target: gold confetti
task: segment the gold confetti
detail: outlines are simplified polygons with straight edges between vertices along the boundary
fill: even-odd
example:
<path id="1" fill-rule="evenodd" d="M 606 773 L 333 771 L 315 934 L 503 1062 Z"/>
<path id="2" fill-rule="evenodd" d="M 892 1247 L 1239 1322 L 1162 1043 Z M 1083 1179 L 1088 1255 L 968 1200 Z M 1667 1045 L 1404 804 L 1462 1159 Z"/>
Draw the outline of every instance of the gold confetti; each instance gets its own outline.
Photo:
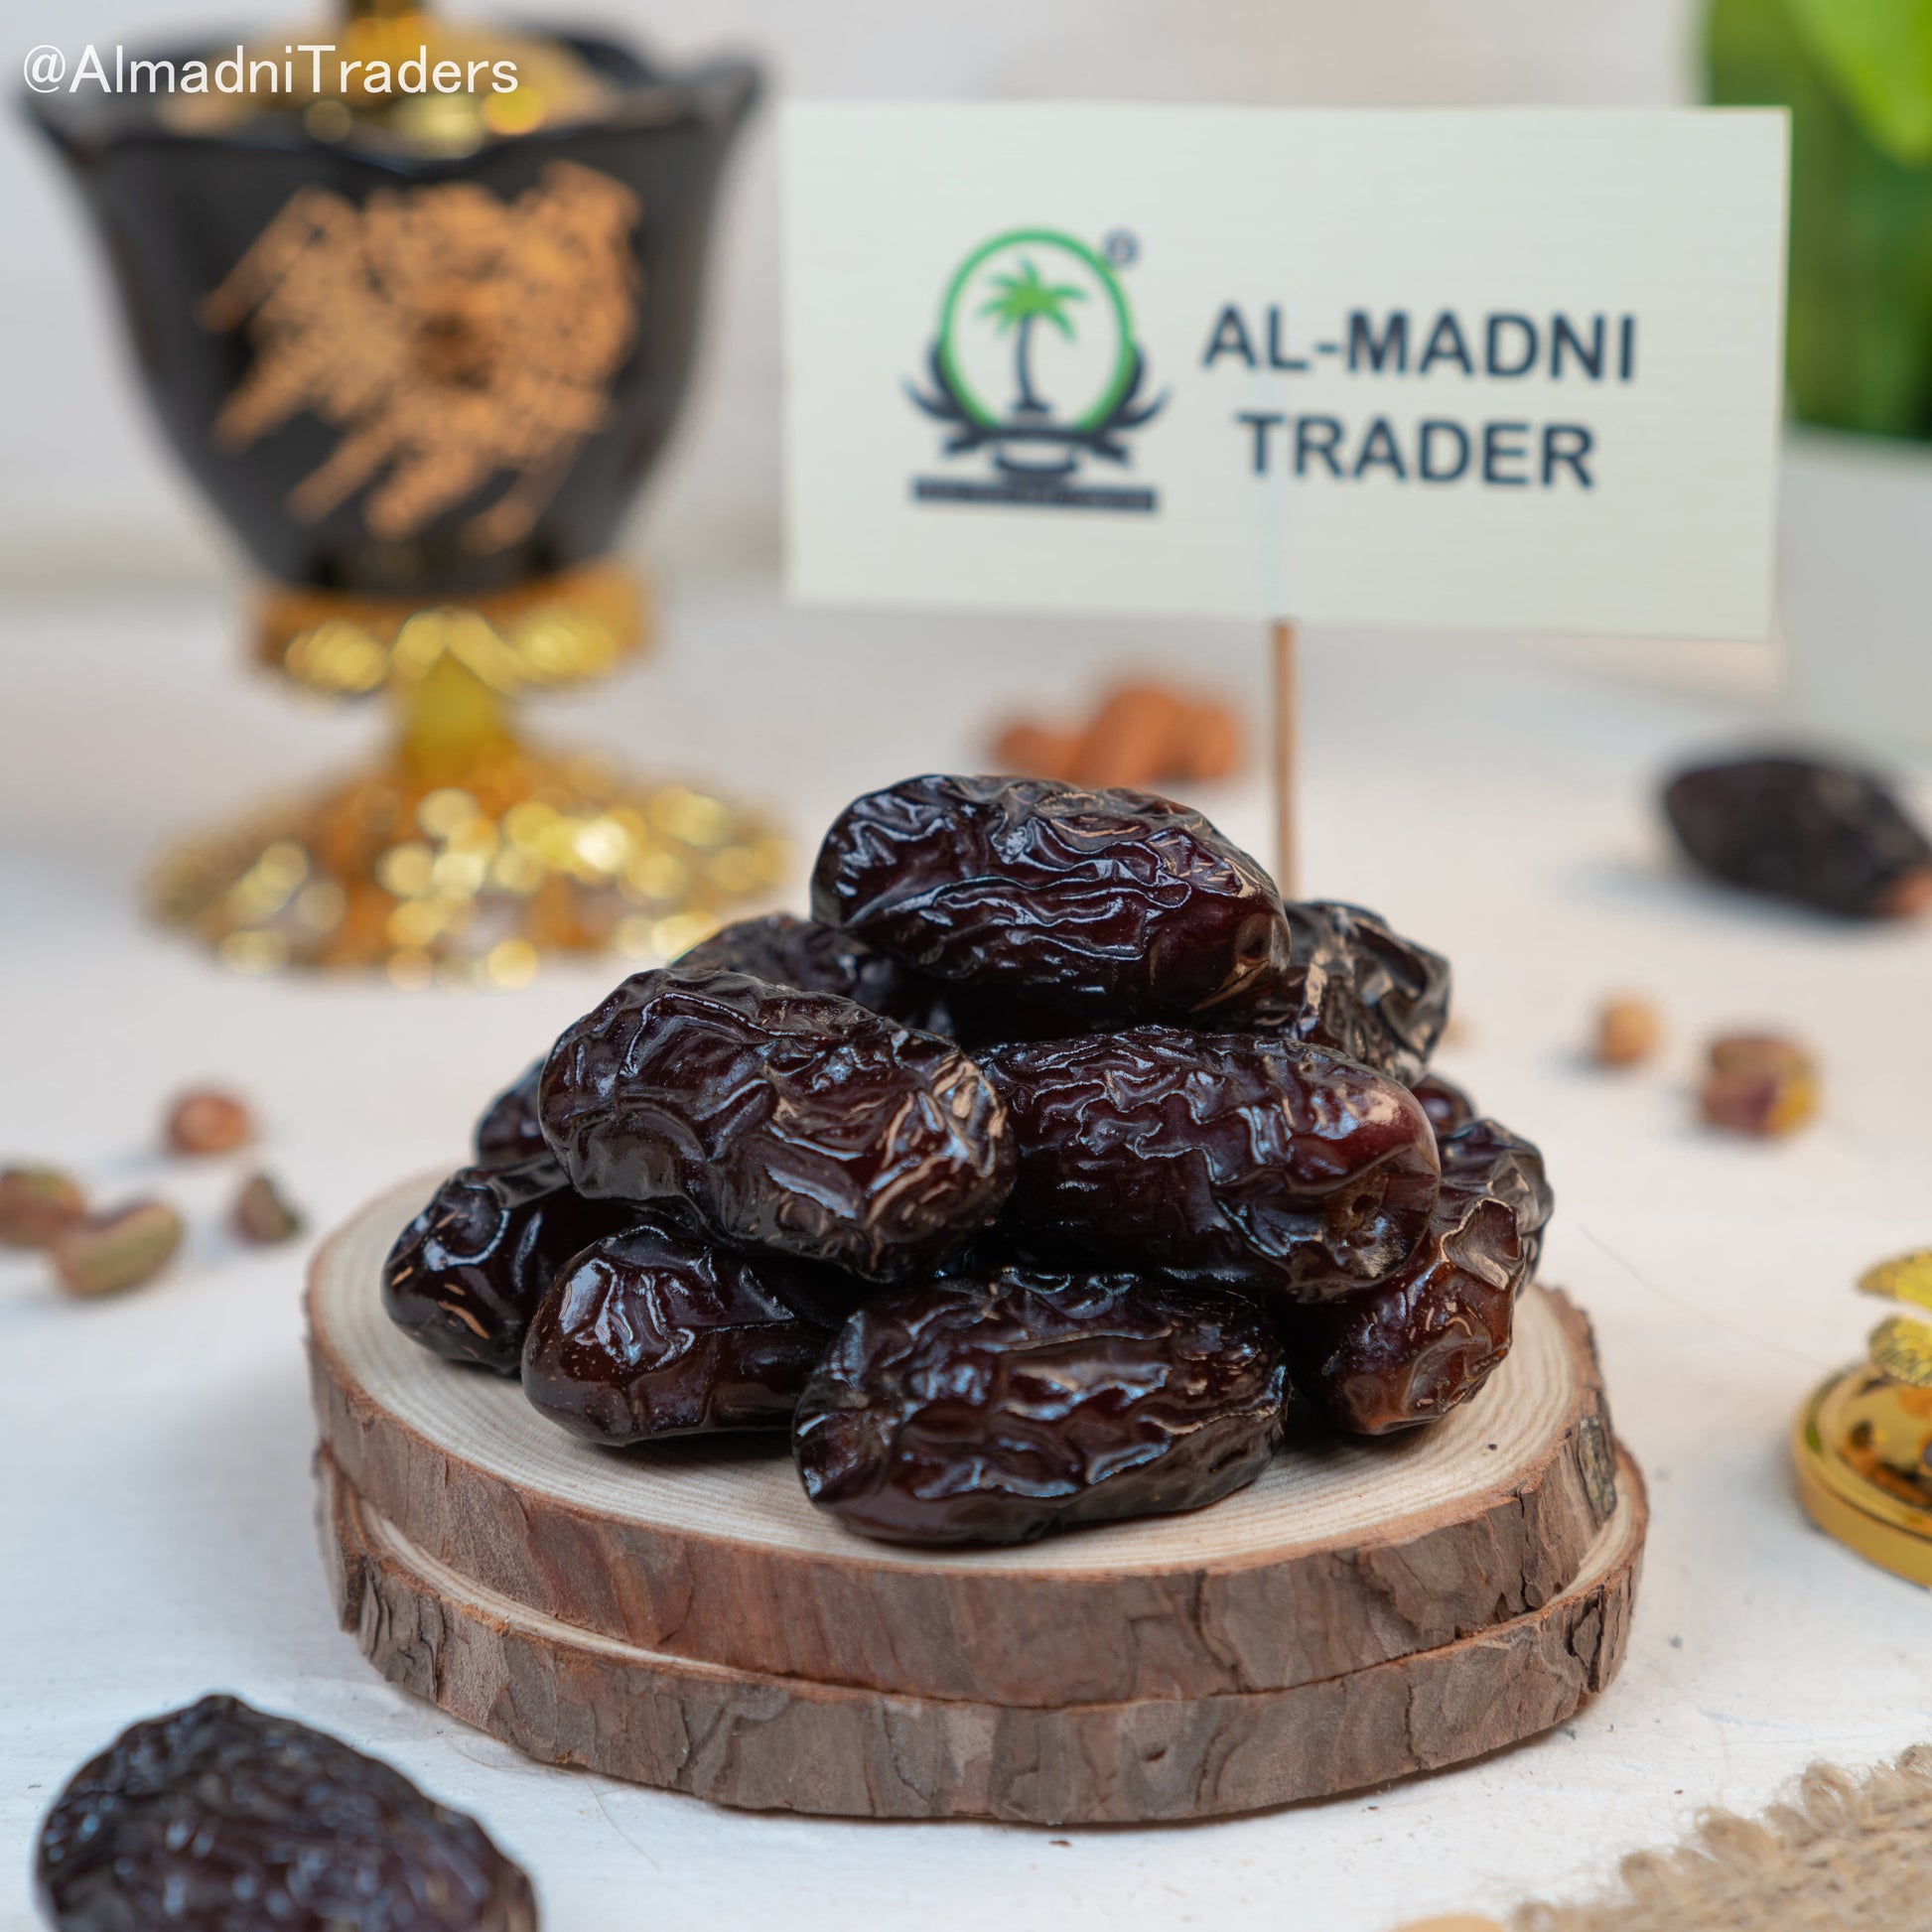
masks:
<path id="1" fill-rule="evenodd" d="M 528 985 L 535 979 L 539 968 L 539 956 L 534 946 L 519 937 L 499 941 L 484 958 L 484 974 L 488 983 L 502 990 L 516 990 Z"/>
<path id="2" fill-rule="evenodd" d="M 473 795 L 462 788 L 445 786 L 430 791 L 417 806 L 415 815 L 418 826 L 430 838 L 445 841 L 455 838 L 479 819 L 479 807 Z"/>
<path id="3" fill-rule="evenodd" d="M 375 871 L 378 884 L 398 898 L 412 898 L 429 891 L 434 858 L 430 847 L 422 842 L 410 841 L 393 847 L 378 859 Z"/>

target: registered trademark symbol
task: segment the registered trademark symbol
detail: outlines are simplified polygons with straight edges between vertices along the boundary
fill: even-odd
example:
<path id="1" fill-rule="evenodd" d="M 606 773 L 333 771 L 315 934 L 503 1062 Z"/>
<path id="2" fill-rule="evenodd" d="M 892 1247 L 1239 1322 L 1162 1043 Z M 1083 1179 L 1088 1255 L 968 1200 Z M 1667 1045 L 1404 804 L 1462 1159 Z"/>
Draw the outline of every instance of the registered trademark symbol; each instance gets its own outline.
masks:
<path id="1" fill-rule="evenodd" d="M 1102 252 L 1110 264 L 1121 269 L 1131 266 L 1139 259 L 1140 244 L 1137 236 L 1129 230 L 1116 229 L 1109 232 L 1102 241 Z"/>

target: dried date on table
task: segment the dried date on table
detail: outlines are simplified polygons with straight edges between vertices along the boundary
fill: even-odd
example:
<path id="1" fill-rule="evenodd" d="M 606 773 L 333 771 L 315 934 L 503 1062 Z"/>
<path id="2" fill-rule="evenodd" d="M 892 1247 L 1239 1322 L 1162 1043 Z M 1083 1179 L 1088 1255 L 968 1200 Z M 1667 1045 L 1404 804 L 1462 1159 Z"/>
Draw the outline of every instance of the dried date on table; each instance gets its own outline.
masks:
<path id="1" fill-rule="evenodd" d="M 1073 1024 L 1117 1026 L 1147 1020 L 1232 1026 L 1281 1009 L 1290 937 L 1279 895 L 1264 870 L 1196 813 L 1147 793 L 1122 789 L 1093 791 L 1046 779 L 930 775 L 907 780 L 854 800 L 828 832 L 813 871 L 814 914 L 940 978 L 1017 995 L 1070 1015 Z"/>
<path id="2" fill-rule="evenodd" d="M 1869 773 L 1792 757 L 1765 757 L 1725 761 L 1683 771 L 1670 780 L 1663 797 L 1664 812 L 1684 853 L 1702 871 L 1725 883 L 1854 918 L 1911 916 L 1932 905 L 1932 844 L 1883 782 Z"/>
<path id="3" fill-rule="evenodd" d="M 842 997 L 779 988 L 742 974 L 669 969 L 636 974 L 558 1039 L 541 1080 L 544 1131 L 575 1184 L 586 1193 L 643 1201 L 681 1200 L 726 1241 L 831 1263 L 875 1281 L 898 1280 L 929 1270 L 995 1218 L 1011 1186 L 1013 1162 L 1003 1109 L 981 1069 L 947 1040 L 903 1029 Z"/>
<path id="4" fill-rule="evenodd" d="M 506 1375 L 517 1374 L 526 1326 L 557 1271 L 578 1251 L 637 1218 L 630 1205 L 586 1199 L 563 1182 L 555 1161 L 548 1156 L 503 1169 L 468 1168 L 449 1177 L 396 1240 L 382 1270 L 382 1298 L 388 1315 L 414 1340 L 447 1359 L 478 1364 Z"/>
<path id="5" fill-rule="evenodd" d="M 529 1879 L 499 1852 L 474 1819 L 434 1802 L 395 1770 L 329 1735 L 223 1696 L 210 1696 L 190 1707 L 136 1725 L 73 1775 L 43 1824 L 35 1874 L 44 1912 L 60 1932 L 123 1932 L 178 1926 L 186 1932 L 535 1932 L 539 1919 Z"/>
<path id="6" fill-rule="evenodd" d="M 1444 1181 L 1429 1231 L 1415 1255 L 1387 1281 L 1314 1307 L 1279 1308 L 1276 1314 L 1294 1382 L 1337 1429 L 1372 1437 L 1439 1420 L 1473 1394 L 1509 1351 L 1516 1297 L 1532 1276 L 1552 1201 L 1539 1151 L 1491 1121 L 1478 1119 L 1447 1134 L 1441 1143 Z"/>
<path id="7" fill-rule="evenodd" d="M 1450 966 L 1444 956 L 1398 935 L 1379 916 L 1360 907 L 1329 901 L 1289 901 L 1284 909 L 1292 933 L 1292 963 L 1286 976 L 1287 1006 L 1273 1023 L 1285 1035 L 1357 1059 L 1410 1085 L 1420 1078 L 1448 1021 L 1451 988 Z"/>
<path id="8" fill-rule="evenodd" d="M 867 1292 L 855 1279 L 831 1269 L 778 1256 L 739 1254 L 710 1243 L 674 1221 L 654 1217 L 584 1250 L 560 1273 L 529 1325 L 522 1356 L 523 1391 L 537 1409 L 577 1436 L 617 1446 L 692 1434 L 788 1427 L 801 1390 L 833 1334 Z"/>
<path id="9" fill-rule="evenodd" d="M 1017 1179 L 1001 1227 L 1032 1253 L 1090 1266 L 1144 1267 L 1307 1300 L 1339 1293 L 1385 1276 L 1412 1252 L 1428 1225 L 1439 1185 L 1435 1135 L 1422 1105 L 1407 1089 L 1384 1075 L 1311 1046 L 1266 1035 L 1195 1033 L 1144 1026 L 1121 1033 L 996 1048 L 982 1061 L 1006 1105 L 1018 1156 Z"/>
<path id="10" fill-rule="evenodd" d="M 1280 1438 L 1284 1380 L 1278 1346 L 1259 1308 L 1214 1289 L 1177 1289 L 1155 1278 L 1007 1272 L 989 1280 L 958 1279 L 897 1291 L 868 1304 L 848 1320 L 800 1400 L 793 1436 L 795 1459 L 807 1494 L 859 1533 L 888 1541 L 928 1545 L 1023 1542 L 1063 1526 L 1201 1507 L 1245 1486 L 1264 1468 Z"/>

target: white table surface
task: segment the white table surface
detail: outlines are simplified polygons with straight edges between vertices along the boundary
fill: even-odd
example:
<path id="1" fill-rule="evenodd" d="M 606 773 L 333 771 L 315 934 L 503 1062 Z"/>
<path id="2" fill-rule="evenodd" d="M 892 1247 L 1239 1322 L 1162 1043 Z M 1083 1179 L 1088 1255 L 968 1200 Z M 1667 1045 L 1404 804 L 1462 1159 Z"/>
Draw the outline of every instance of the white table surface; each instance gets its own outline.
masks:
<path id="1" fill-rule="evenodd" d="M 70 1163 L 107 1195 L 153 1187 L 203 1211 L 186 1261 L 144 1293 L 85 1307 L 52 1293 L 36 1260 L 0 1256 L 0 1924 L 30 1923 L 27 1867 L 36 1821 L 69 1771 L 131 1721 L 221 1687 L 341 1733 L 481 1818 L 535 1876 L 551 1928 L 717 1924 L 1096 1927 L 1128 1923 L 1379 1932 L 1407 1918 L 1584 1887 L 1625 1848 L 1672 1837 L 1706 1803 L 1754 1808 L 1814 1756 L 1864 1763 L 1932 1735 L 1927 1597 L 1811 1532 L 1791 1499 L 1784 1435 L 1809 1386 L 1856 1351 L 1874 1311 L 1847 1291 L 1863 1264 L 1932 1237 L 1932 929 L 1852 931 L 1714 896 L 1671 874 L 1648 816 L 1659 764 L 1745 729 L 1739 702 L 1613 677 L 1578 654 L 1436 639 L 1311 637 L 1306 654 L 1308 890 L 1369 902 L 1453 957 L 1468 1036 L 1443 1059 L 1490 1111 L 1543 1143 L 1560 1199 L 1545 1267 L 1596 1319 L 1618 1427 L 1651 1480 L 1653 1523 L 1629 1659 L 1617 1684 L 1569 1726 L 1472 1767 L 1338 1801 L 1198 1827 L 1083 1831 L 844 1823 L 743 1813 L 534 1764 L 380 1682 L 334 1624 L 316 1543 L 299 1303 L 304 1250 L 240 1251 L 212 1226 L 236 1164 L 187 1170 L 152 1152 L 161 1101 L 183 1083 L 231 1080 L 267 1115 L 266 1159 L 323 1229 L 400 1173 L 458 1158 L 474 1111 L 617 974 L 557 970 L 516 996 L 408 995 L 375 983 L 237 980 L 138 922 L 132 893 L 144 854 L 167 832 L 349 756 L 373 725 L 305 710 L 237 670 L 228 602 L 213 592 L 162 608 L 69 602 L 10 612 L 0 659 L 0 1156 Z M 658 661 L 599 694 L 552 705 L 554 725 L 779 800 L 805 846 L 851 792 L 921 768 L 975 766 L 989 721 L 1018 703 L 1074 699 L 1110 650 L 1156 664 L 1183 659 L 1260 710 L 1260 642 L 1237 628 L 795 616 L 761 591 L 714 591 L 674 606 Z M 1783 1147 L 1724 1144 L 1691 1125 L 1684 1076 L 1708 1029 L 1758 1021 L 1800 1029 L 1823 1053 L 1829 1101 L 1821 1124 Z M 1595 997 L 1624 984 L 1654 991 L 1674 1022 L 1667 1065 L 1617 1079 L 1582 1067 L 1574 1049 Z M 1260 851 L 1268 816 L 1258 783 L 1199 801 Z"/>

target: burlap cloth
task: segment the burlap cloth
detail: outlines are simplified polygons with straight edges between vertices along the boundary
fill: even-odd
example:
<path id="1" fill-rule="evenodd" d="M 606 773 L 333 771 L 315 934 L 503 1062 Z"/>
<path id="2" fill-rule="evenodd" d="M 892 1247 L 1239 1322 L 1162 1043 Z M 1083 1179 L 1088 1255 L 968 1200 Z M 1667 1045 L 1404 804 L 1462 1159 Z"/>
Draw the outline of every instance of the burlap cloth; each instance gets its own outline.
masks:
<path id="1" fill-rule="evenodd" d="M 1861 1778 L 1837 1766 L 1815 1765 L 1802 1776 L 1793 1802 L 1773 1805 L 1757 1820 L 1717 1812 L 1704 1814 L 1695 1837 L 1672 1852 L 1640 1852 L 1622 1861 L 1616 1889 L 1579 1904 L 1527 1904 L 1509 1915 L 1508 1932 L 1932 1932 L 1932 1746 L 1920 1745 Z M 1469 1932 L 1493 1922 L 1468 1918 L 1426 1921 L 1421 1925 Z"/>

